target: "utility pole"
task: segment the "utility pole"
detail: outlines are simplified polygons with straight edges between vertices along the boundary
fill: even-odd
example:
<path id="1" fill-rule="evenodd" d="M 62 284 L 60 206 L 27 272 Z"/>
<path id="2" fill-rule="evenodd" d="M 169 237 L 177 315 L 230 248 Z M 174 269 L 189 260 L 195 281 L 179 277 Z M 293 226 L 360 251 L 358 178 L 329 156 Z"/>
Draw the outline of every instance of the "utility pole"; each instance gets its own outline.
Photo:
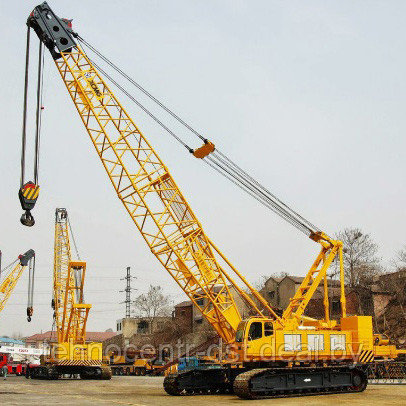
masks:
<path id="1" fill-rule="evenodd" d="M 130 318 L 131 311 L 130 307 L 131 303 L 131 291 L 134 290 L 131 286 L 131 280 L 136 278 L 131 276 L 131 268 L 127 266 L 126 271 L 126 275 L 123 279 L 122 277 L 121 280 L 126 280 L 126 287 L 125 289 L 120 291 L 120 292 L 124 292 L 126 293 L 126 297 L 125 301 L 120 303 L 125 303 L 126 307 L 126 318 Z"/>

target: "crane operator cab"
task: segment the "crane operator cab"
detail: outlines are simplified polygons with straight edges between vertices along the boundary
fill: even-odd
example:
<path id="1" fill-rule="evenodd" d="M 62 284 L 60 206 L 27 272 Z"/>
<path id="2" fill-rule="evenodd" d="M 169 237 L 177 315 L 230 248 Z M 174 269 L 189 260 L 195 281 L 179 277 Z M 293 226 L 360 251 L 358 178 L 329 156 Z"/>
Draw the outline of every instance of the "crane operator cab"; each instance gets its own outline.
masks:
<path id="1" fill-rule="evenodd" d="M 239 360 L 244 362 L 253 360 L 253 358 L 266 358 L 274 355 L 275 344 L 274 335 L 274 321 L 270 319 L 256 318 L 250 318 L 239 323 L 236 334 L 236 344 Z"/>

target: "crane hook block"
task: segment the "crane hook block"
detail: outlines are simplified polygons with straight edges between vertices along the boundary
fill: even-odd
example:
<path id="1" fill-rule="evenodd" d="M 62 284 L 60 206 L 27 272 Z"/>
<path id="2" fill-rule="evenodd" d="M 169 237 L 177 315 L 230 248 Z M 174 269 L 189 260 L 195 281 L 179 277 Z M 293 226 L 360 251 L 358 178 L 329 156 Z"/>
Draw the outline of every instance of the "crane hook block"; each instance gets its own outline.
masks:
<path id="1" fill-rule="evenodd" d="M 33 313 L 33 307 L 27 307 L 27 321 L 30 322 L 31 322 L 31 320 Z"/>
<path id="2" fill-rule="evenodd" d="M 22 186 L 19 190 L 19 198 L 21 205 L 22 209 L 26 212 L 22 215 L 20 220 L 23 225 L 31 227 L 36 223 L 31 213 L 31 211 L 34 207 L 38 198 L 40 189 L 39 186 L 30 181 Z"/>
<path id="3" fill-rule="evenodd" d="M 197 158 L 203 159 L 204 158 L 215 150 L 215 146 L 212 142 L 208 141 L 204 143 L 204 145 L 197 149 L 193 151 L 193 155 Z"/>

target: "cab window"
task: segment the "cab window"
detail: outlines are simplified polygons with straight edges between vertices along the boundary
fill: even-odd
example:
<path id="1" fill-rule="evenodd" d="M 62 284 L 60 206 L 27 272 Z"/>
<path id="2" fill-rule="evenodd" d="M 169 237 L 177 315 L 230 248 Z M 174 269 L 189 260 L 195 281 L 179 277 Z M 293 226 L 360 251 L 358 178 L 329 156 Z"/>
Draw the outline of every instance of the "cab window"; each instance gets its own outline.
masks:
<path id="1" fill-rule="evenodd" d="M 253 322 L 250 326 L 248 336 L 248 340 L 250 341 L 258 339 L 262 337 L 262 322 Z"/>
<path id="2" fill-rule="evenodd" d="M 273 323 L 269 322 L 265 322 L 264 325 L 264 336 L 269 336 L 273 335 Z"/>

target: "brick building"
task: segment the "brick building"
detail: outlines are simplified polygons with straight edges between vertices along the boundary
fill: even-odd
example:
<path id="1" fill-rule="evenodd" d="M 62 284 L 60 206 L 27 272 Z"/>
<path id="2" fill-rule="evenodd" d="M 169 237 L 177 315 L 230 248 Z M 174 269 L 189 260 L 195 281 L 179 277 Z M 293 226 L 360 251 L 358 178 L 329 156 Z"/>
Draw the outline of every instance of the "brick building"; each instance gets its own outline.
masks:
<path id="1" fill-rule="evenodd" d="M 201 329 L 208 328 L 209 324 L 203 317 L 200 311 L 193 305 L 192 301 L 185 301 L 175 305 L 173 316 L 174 321 L 180 326 L 185 326 L 188 332 L 195 332 Z M 250 315 L 249 308 L 234 287 L 230 285 L 228 286 L 230 293 L 234 300 L 242 318 L 244 319 Z M 197 300 L 197 304 L 202 307 L 207 306 L 206 299 L 201 298 Z M 214 287 L 214 291 L 221 288 L 219 287 Z"/>
<path id="2" fill-rule="evenodd" d="M 189 301 L 184 301 L 174 306 L 173 318 L 179 326 L 181 328 L 187 333 L 193 332 L 194 328 L 194 309 L 192 301 L 188 300 Z"/>
<path id="3" fill-rule="evenodd" d="M 304 277 L 300 277 L 288 275 L 279 278 L 273 277 L 268 278 L 260 292 L 263 297 L 275 308 L 283 310 L 288 306 L 290 299 L 294 296 L 304 279 Z M 324 299 L 323 285 L 320 285 L 317 289 L 307 308 L 306 314 L 312 317 L 320 317 L 320 303 L 323 310 L 323 297 Z M 330 306 L 333 313 L 339 313 L 340 309 L 340 296 L 339 281 L 328 279 Z"/>
<path id="4" fill-rule="evenodd" d="M 373 285 L 366 287 L 358 286 L 353 288 L 347 287 L 345 289 L 347 312 L 348 315 L 369 315 L 377 317 L 381 317 L 397 291 L 402 288 L 405 292 L 406 282 L 406 269 L 395 272 L 381 275 L 375 278 Z M 294 295 L 302 282 L 304 278 L 288 275 L 282 278 L 272 277 L 268 278 L 260 292 L 263 297 L 275 308 L 282 310 L 286 308 L 290 300 Z M 329 290 L 329 301 L 331 317 L 336 319 L 340 317 L 341 313 L 341 293 L 339 280 L 328 280 Z M 324 317 L 324 291 L 323 284 L 320 284 L 308 305 L 305 314 L 311 317 L 320 318 Z"/>

